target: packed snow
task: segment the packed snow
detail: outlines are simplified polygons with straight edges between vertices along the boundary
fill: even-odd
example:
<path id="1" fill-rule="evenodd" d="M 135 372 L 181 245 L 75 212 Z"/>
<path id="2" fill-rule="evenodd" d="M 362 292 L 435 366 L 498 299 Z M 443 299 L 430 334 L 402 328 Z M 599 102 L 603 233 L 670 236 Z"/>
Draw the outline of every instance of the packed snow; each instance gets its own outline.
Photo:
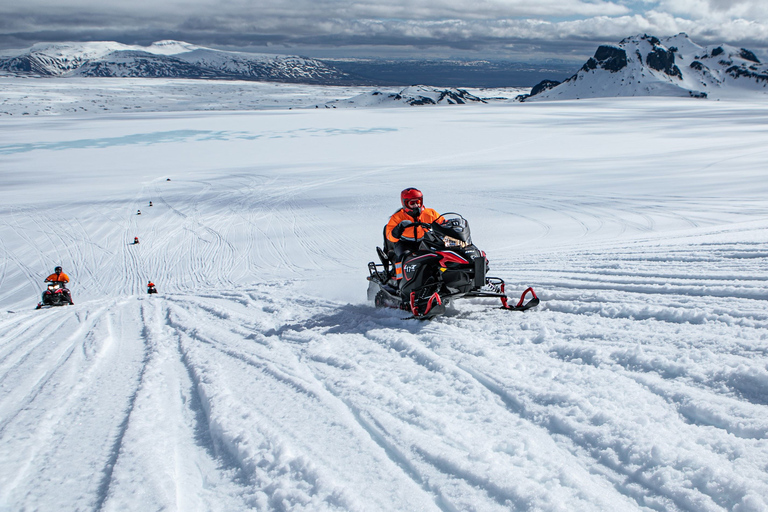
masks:
<path id="1" fill-rule="evenodd" d="M 32 115 L 46 105 L 38 81 L 3 79 L 3 91 L 27 88 L 31 99 L 16 98 L 0 126 L 0 510 L 546 511 L 768 511 L 768 146 L 768 106 L 764 102 L 650 98 L 351 109 L 290 108 L 346 97 L 336 89 L 262 84 L 262 96 L 234 111 L 200 111 L 205 87 L 242 87 L 235 83 L 124 80 L 121 95 L 116 82 L 84 81 L 57 96 L 77 105 L 105 105 L 57 115 Z M 526 313 L 502 311 L 494 299 L 459 300 L 445 316 L 422 322 L 366 302 L 367 266 L 403 187 L 420 187 L 430 208 L 459 212 L 470 221 L 474 242 L 488 254 L 492 274 L 505 278 L 511 295 L 533 285 L 543 303 Z M 34 311 L 45 278 L 59 264 L 70 278 L 75 305 Z M 132 92 L 138 107 L 173 88 L 179 108 L 122 109 Z M 158 296 L 144 293 L 149 279 L 158 286 Z M 14 115 L 19 104 L 31 115 Z"/>

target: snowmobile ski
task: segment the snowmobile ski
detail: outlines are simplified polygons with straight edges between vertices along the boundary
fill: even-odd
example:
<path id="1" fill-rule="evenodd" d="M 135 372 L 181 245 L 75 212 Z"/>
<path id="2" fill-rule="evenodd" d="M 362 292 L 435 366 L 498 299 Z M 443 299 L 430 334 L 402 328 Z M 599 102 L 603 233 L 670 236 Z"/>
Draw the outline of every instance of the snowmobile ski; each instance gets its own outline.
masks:
<path id="1" fill-rule="evenodd" d="M 508 299 L 506 295 L 501 297 L 502 305 L 501 309 L 512 311 L 525 311 L 538 305 L 540 301 L 532 287 L 528 287 L 522 294 L 518 303 L 514 306 L 508 305 Z M 532 297 L 528 302 L 525 302 L 525 298 L 529 291 Z M 504 282 L 501 285 L 502 294 L 504 289 Z"/>

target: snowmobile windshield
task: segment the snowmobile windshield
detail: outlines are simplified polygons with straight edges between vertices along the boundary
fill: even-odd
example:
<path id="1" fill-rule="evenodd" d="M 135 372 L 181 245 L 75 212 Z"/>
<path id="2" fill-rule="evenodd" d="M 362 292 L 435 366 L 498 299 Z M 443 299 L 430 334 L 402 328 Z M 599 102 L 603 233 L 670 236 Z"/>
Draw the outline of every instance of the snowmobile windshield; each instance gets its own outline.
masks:
<path id="1" fill-rule="evenodd" d="M 442 215 L 445 220 L 442 224 L 434 223 L 433 228 L 436 234 L 442 237 L 447 247 L 464 247 L 472 243 L 470 230 L 468 222 L 460 215 L 456 213 L 450 212 Z"/>

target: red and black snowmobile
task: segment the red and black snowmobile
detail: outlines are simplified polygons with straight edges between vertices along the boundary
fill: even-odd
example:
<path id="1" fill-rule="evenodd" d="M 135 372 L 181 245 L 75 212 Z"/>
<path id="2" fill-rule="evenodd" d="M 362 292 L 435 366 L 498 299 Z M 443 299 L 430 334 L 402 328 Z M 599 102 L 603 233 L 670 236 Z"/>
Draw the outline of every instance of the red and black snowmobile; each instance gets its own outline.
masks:
<path id="1" fill-rule="evenodd" d="M 384 249 L 376 247 L 381 264 L 373 262 L 368 263 L 369 275 L 368 299 L 374 301 L 375 307 L 392 307 L 410 312 L 414 318 L 429 319 L 444 313 L 448 304 L 455 299 L 465 297 L 499 297 L 503 309 L 514 311 L 524 311 L 539 304 L 539 300 L 532 288 L 526 288 L 516 305 L 507 304 L 510 298 L 505 294 L 505 282 L 500 278 L 487 276 L 488 262 L 485 254 L 472 243 L 469 224 L 461 215 L 451 212 L 442 215 L 444 222 L 430 224 L 414 223 L 430 230 L 418 242 L 418 248 L 397 261 L 391 245 L 385 237 Z M 526 303 L 528 293 L 531 297 Z"/>
<path id="2" fill-rule="evenodd" d="M 43 292 L 41 302 L 40 301 L 35 309 L 40 309 L 45 306 L 53 307 L 54 306 L 61 306 L 73 304 L 70 291 L 69 289 L 65 287 L 63 282 L 49 282 L 46 290 Z"/>

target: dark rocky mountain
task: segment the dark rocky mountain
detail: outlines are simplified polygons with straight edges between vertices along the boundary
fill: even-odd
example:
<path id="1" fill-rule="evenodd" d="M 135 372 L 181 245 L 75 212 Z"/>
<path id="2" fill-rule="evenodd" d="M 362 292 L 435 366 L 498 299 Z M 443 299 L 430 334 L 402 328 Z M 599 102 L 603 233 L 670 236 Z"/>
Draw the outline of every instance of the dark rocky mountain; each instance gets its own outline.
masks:
<path id="1" fill-rule="evenodd" d="M 622 96 L 675 96 L 705 98 L 737 98 L 745 95 L 768 94 L 768 66 L 762 64 L 751 50 L 724 45 L 702 47 L 692 42 L 685 33 L 663 39 L 646 35 L 624 39 L 617 45 L 602 45 L 577 73 L 561 83 L 549 81 L 543 82 L 534 87 L 530 94 L 519 98 L 524 101 Z"/>

